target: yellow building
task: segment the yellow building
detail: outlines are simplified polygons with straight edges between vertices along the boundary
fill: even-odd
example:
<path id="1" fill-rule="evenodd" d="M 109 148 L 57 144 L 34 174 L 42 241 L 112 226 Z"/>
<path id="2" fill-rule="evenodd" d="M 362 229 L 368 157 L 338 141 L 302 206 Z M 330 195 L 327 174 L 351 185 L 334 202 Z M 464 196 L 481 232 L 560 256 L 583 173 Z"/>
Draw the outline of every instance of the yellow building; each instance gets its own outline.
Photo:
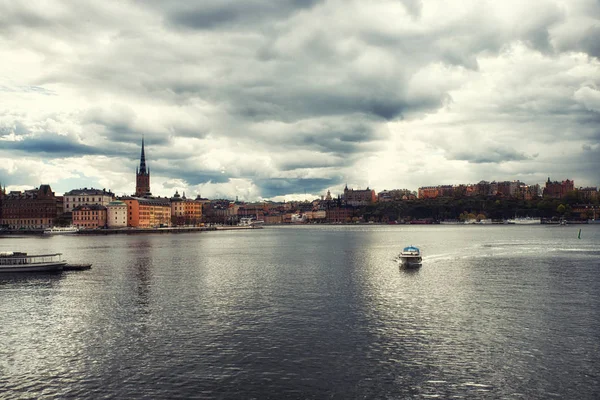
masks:
<path id="1" fill-rule="evenodd" d="M 172 224 L 181 226 L 186 225 L 191 225 L 195 226 L 202 223 L 202 208 L 203 204 L 200 200 L 187 199 L 184 192 L 182 197 L 176 190 L 175 195 L 170 199 L 171 207 L 171 220 Z"/>

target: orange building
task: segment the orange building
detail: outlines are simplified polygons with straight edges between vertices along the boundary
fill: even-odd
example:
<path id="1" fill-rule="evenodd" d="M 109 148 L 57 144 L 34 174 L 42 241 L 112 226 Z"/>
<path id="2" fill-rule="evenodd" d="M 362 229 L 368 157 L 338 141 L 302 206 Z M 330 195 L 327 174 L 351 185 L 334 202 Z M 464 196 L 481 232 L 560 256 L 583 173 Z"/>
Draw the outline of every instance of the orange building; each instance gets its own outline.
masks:
<path id="1" fill-rule="evenodd" d="M 437 186 L 430 186 L 426 187 L 420 187 L 418 190 L 418 197 L 419 199 L 430 198 L 435 198 L 439 196 L 439 187 Z"/>
<path id="2" fill-rule="evenodd" d="M 74 208 L 72 212 L 73 225 L 81 229 L 97 229 L 106 227 L 107 223 L 107 208 L 101 205 L 81 205 Z"/>
<path id="3" fill-rule="evenodd" d="M 127 226 L 139 228 L 152 228 L 170 226 L 171 214 L 171 205 L 168 198 L 151 198 L 125 197 L 120 199 L 122 201 L 127 204 Z"/>

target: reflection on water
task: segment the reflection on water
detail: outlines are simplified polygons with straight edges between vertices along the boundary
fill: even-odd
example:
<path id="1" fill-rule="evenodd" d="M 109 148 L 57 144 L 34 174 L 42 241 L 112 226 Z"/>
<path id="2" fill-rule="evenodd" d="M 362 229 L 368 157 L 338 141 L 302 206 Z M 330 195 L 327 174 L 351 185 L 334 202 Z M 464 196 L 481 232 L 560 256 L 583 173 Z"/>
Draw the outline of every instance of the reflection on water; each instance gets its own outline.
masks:
<path id="1" fill-rule="evenodd" d="M 0 251 L 63 252 L 70 262 L 93 262 L 92 270 L 48 276 L 0 276 L 0 338 L 0 390 L 14 397 L 216 398 L 455 398 L 597 398 L 598 378 L 600 279 L 599 228 L 589 227 L 580 241 L 568 229 L 533 227 L 319 226 L 266 228 L 262 230 L 175 235 L 149 235 L 8 239 L 0 241 Z M 405 269 L 392 260 L 406 244 L 418 244 L 424 255 L 421 269 Z"/>

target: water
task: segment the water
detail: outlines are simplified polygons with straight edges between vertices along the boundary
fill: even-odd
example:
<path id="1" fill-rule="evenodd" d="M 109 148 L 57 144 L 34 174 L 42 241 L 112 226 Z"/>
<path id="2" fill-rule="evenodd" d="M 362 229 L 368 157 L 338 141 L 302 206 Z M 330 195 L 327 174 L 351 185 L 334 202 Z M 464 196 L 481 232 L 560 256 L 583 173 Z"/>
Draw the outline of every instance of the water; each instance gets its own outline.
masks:
<path id="1" fill-rule="evenodd" d="M 262 230 L 156 235 L 0 238 L 0 251 L 62 252 L 70 262 L 93 262 L 93 270 L 44 275 L 0 275 L 0 398 L 254 398 L 258 399 L 305 398 L 455 398 L 594 399 L 600 397 L 600 226 L 582 226 L 582 238 L 577 240 L 578 226 L 297 226 L 269 227 Z M 392 260 L 404 245 L 419 245 L 425 255 L 421 270 L 403 270 Z"/>

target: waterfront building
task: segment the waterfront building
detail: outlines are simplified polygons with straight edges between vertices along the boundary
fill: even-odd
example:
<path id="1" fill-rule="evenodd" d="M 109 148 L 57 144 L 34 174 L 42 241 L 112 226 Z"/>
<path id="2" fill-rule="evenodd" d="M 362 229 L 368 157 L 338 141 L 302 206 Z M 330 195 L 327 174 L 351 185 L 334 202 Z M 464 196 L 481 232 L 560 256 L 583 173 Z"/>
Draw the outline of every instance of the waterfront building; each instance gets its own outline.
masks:
<path id="1" fill-rule="evenodd" d="M 107 213 L 107 228 L 122 228 L 127 226 L 128 207 L 126 203 L 119 200 L 115 200 L 106 205 Z"/>
<path id="2" fill-rule="evenodd" d="M 227 224 L 237 223 L 239 208 L 240 210 L 240 205 L 230 200 L 219 199 L 210 201 L 210 203 L 205 203 L 203 208 L 204 218 L 205 221 L 210 223 Z"/>
<path id="3" fill-rule="evenodd" d="M 255 203 L 249 203 L 241 205 L 238 210 L 238 215 L 241 217 L 254 217 L 257 219 L 262 219 L 269 210 L 269 205 L 263 202 L 259 202 Z"/>
<path id="4" fill-rule="evenodd" d="M 107 209 L 105 206 L 97 204 L 92 204 L 90 205 L 80 205 L 71 210 L 72 214 L 73 225 L 81 229 L 95 229 L 107 227 Z"/>
<path id="5" fill-rule="evenodd" d="M 600 205 L 594 204 L 577 204 L 572 207 L 573 213 L 578 214 L 579 218 L 585 220 L 595 220 L 600 218 Z"/>
<path id="6" fill-rule="evenodd" d="M 377 202 L 387 202 L 407 200 L 413 200 L 417 198 L 416 193 L 407 189 L 395 189 L 391 190 L 384 190 L 377 194 Z"/>
<path id="7" fill-rule="evenodd" d="M 427 187 L 422 187 L 418 188 L 418 199 L 437 198 L 439 195 L 439 191 L 438 186 L 425 186 Z"/>
<path id="8" fill-rule="evenodd" d="M 497 196 L 508 197 L 512 197 L 511 194 L 511 187 L 515 188 L 513 184 L 512 186 L 510 181 L 503 181 L 501 182 L 497 182 L 497 187 L 496 194 Z"/>
<path id="9" fill-rule="evenodd" d="M 149 228 L 166 227 L 171 225 L 171 205 L 168 198 L 161 198 L 139 197 L 130 196 L 119 199 L 127 204 L 127 226 L 138 228 Z"/>
<path id="10" fill-rule="evenodd" d="M 264 219 L 265 224 L 279 224 L 283 223 L 283 215 L 279 213 L 275 213 L 271 214 L 267 214 L 263 216 L 263 221 Z"/>
<path id="11" fill-rule="evenodd" d="M 177 190 L 175 194 L 170 200 L 171 204 L 171 220 L 173 225 L 199 225 L 202 221 L 202 214 L 203 202 L 199 200 L 187 199 L 184 192 L 182 197 Z"/>
<path id="12" fill-rule="evenodd" d="M 480 196 L 495 196 L 497 192 L 497 185 L 495 189 L 496 190 L 492 190 L 492 185 L 490 182 L 484 181 L 483 180 L 473 186 L 475 186 L 474 190 L 474 194 Z"/>
<path id="13" fill-rule="evenodd" d="M 150 184 L 150 169 L 146 165 L 144 144 L 144 140 L 142 137 L 142 143 L 140 160 L 140 164 L 138 168 L 136 168 L 136 186 L 135 197 L 151 197 Z"/>
<path id="14" fill-rule="evenodd" d="M 455 187 L 452 185 L 443 185 L 439 186 L 439 196 L 442 197 L 454 197 L 455 193 Z"/>
<path id="15" fill-rule="evenodd" d="M 354 206 L 363 206 L 372 204 L 377 201 L 377 197 L 375 191 L 367 187 L 365 190 L 358 190 L 350 189 L 346 186 L 344 189 L 343 199 L 347 205 Z"/>
<path id="16" fill-rule="evenodd" d="M 2 218 L 0 221 L 0 225 L 9 227 L 11 229 L 43 229 L 54 226 L 54 222 L 63 211 L 62 197 L 57 197 L 51 189 L 50 185 L 44 184 L 37 188 L 22 192 L 18 191 L 12 191 L 7 194 L 3 193 L 2 198 Z"/>
<path id="17" fill-rule="evenodd" d="M 490 183 L 490 194 L 493 196 L 497 196 L 498 194 L 498 183 L 494 181 Z"/>
<path id="18" fill-rule="evenodd" d="M 597 200 L 598 198 L 598 189 L 595 187 L 582 187 L 578 189 L 578 191 L 582 200 L 586 200 L 592 202 Z"/>
<path id="19" fill-rule="evenodd" d="M 549 177 L 544 187 L 543 193 L 544 197 L 557 198 L 562 198 L 569 192 L 574 190 L 574 181 L 568 179 L 561 182 L 556 181 L 552 182 Z"/>
<path id="20" fill-rule="evenodd" d="M 323 222 L 325 221 L 327 216 L 326 211 L 327 210 L 315 210 L 307 212 L 305 214 L 307 218 L 307 222 Z"/>
<path id="21" fill-rule="evenodd" d="M 106 206 L 115 199 L 115 195 L 110 190 L 106 192 L 106 189 L 82 188 L 84 189 L 74 189 L 64 194 L 63 199 L 63 205 L 64 203 L 63 211 L 66 213 L 70 212 L 75 208 L 82 205 L 94 205 L 94 204 Z"/>
<path id="22" fill-rule="evenodd" d="M 536 199 L 540 196 L 541 192 L 539 184 L 533 185 L 528 185 L 521 183 L 516 192 L 513 197 L 515 197 L 527 200 L 531 200 Z"/>
<path id="23" fill-rule="evenodd" d="M 326 210 L 326 221 L 329 223 L 345 223 L 350 221 L 353 216 L 353 211 L 351 208 L 339 207 L 334 207 Z"/>

